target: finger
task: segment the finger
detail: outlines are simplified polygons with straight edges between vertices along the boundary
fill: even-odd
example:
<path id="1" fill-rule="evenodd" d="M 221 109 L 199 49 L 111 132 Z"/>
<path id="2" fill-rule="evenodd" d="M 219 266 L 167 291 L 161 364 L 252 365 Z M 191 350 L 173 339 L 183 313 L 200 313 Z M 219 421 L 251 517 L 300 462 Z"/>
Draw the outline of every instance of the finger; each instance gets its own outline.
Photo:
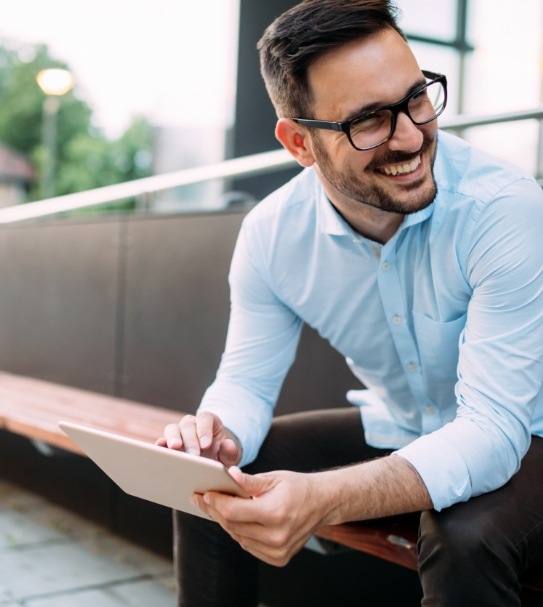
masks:
<path id="1" fill-rule="evenodd" d="M 216 416 L 208 412 L 202 412 L 196 416 L 196 430 L 201 450 L 202 449 L 208 449 L 212 444 L 215 432 L 217 431 L 216 424 L 222 425 Z"/>
<path id="2" fill-rule="evenodd" d="M 218 459 L 228 468 L 232 467 L 239 462 L 240 458 L 240 453 L 238 447 L 235 442 L 231 439 L 226 439 L 219 445 Z"/>
<path id="3" fill-rule="evenodd" d="M 276 550 L 264 544 L 253 544 L 242 538 L 237 540 L 241 547 L 258 559 L 270 565 L 277 567 L 283 567 L 287 565 L 295 554 L 300 551 L 303 545 L 290 551 Z"/>
<path id="4" fill-rule="evenodd" d="M 209 511 L 208 505 L 203 501 L 203 495 L 195 493 L 190 498 L 190 503 L 198 508 L 205 514 L 206 514 L 212 518 L 213 518 Z"/>
<path id="5" fill-rule="evenodd" d="M 155 445 L 163 447 L 167 447 L 167 442 L 165 438 L 163 436 L 155 441 Z"/>
<path id="6" fill-rule="evenodd" d="M 269 528 L 258 524 L 249 524 L 225 523 L 221 521 L 224 528 L 243 548 L 261 560 L 276 566 L 285 566 L 293 556 L 301 550 L 312 533 L 286 534 L 285 530 Z"/>
<path id="7" fill-rule="evenodd" d="M 213 518 L 221 523 L 222 526 L 228 530 L 232 530 L 234 522 L 238 524 L 235 528 L 239 533 L 243 533 L 243 525 L 250 525 L 267 526 L 273 523 L 273 512 L 270 513 L 268 508 L 256 503 L 254 500 L 214 491 L 209 491 L 202 496 L 202 500 L 205 505 L 206 512 L 213 513 Z M 233 467 L 228 470 L 235 472 L 232 475 L 242 488 L 246 490 L 247 494 L 251 496 L 251 482 L 247 482 L 247 477 L 254 478 L 249 475 L 244 475 L 237 467 Z"/>
<path id="8" fill-rule="evenodd" d="M 274 477 L 265 473 L 254 475 L 244 473 L 236 466 L 229 467 L 229 473 L 244 490 L 251 496 L 256 497 L 265 493 L 271 489 L 276 482 Z"/>
<path id="9" fill-rule="evenodd" d="M 238 506 L 240 501 L 251 501 L 240 498 L 234 498 L 221 494 L 209 492 L 202 496 L 195 494 L 191 500 L 196 505 L 208 516 L 219 524 L 245 550 L 266 563 L 277 566 L 283 566 L 287 564 L 295 553 L 301 549 L 305 542 L 293 538 L 289 541 L 281 534 L 272 528 L 268 528 L 260 524 L 251 522 L 235 522 L 227 504 L 235 502 Z M 227 498 L 222 501 L 222 497 Z"/>
<path id="10" fill-rule="evenodd" d="M 217 522 L 227 531 L 230 533 L 231 523 L 222 515 L 221 511 L 216 509 L 212 503 L 208 500 L 206 500 L 204 495 L 196 493 L 194 493 L 190 499 L 191 504 L 199 508 L 204 513 Z M 217 494 L 221 496 L 225 494 Z M 237 536 L 235 539 L 238 540 Z"/>
<path id="11" fill-rule="evenodd" d="M 244 525 L 250 526 L 255 525 L 261 526 L 266 524 L 271 517 L 258 505 L 251 499 L 213 491 L 209 491 L 204 494 L 202 498 L 206 508 L 206 511 L 214 513 L 213 519 L 221 521 L 222 526 L 232 529 L 235 523 L 237 531 L 242 532 Z"/>
<path id="12" fill-rule="evenodd" d="M 276 566 L 283 566 L 287 564 L 295 554 L 301 550 L 308 539 L 304 538 L 293 538 L 289 541 L 276 541 L 277 538 L 272 534 L 268 534 L 268 530 L 259 525 L 254 524 L 250 525 L 249 524 L 239 527 L 235 524 L 233 525 L 223 520 L 218 512 L 207 508 L 208 516 L 219 523 L 223 528 L 233 539 L 239 543 L 242 548 L 257 558 L 269 564 Z"/>
<path id="13" fill-rule="evenodd" d="M 185 415 L 179 423 L 180 436 L 182 441 L 185 452 L 195 455 L 200 455 L 201 450 L 196 426 L 197 424 L 196 417 L 192 415 Z"/>
<path id="14" fill-rule="evenodd" d="M 183 446 L 183 442 L 180 433 L 179 424 L 170 424 L 165 427 L 164 431 L 164 435 L 163 439 L 158 440 L 163 440 L 166 446 L 171 449 L 181 450 Z"/>

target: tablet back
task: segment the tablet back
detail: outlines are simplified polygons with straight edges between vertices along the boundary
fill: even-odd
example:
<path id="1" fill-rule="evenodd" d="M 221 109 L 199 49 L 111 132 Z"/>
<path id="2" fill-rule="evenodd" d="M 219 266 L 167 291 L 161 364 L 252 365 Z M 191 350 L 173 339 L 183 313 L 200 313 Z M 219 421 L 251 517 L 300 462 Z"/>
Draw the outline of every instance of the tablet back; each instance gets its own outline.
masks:
<path id="1" fill-rule="evenodd" d="M 243 495 L 243 491 L 229 474 L 224 466 L 219 462 L 154 445 L 112 433 L 77 424 L 60 421 L 59 426 L 116 484 L 128 494 L 178 510 L 206 518 L 206 515 L 190 503 L 191 494 L 214 490 L 236 495 Z"/>

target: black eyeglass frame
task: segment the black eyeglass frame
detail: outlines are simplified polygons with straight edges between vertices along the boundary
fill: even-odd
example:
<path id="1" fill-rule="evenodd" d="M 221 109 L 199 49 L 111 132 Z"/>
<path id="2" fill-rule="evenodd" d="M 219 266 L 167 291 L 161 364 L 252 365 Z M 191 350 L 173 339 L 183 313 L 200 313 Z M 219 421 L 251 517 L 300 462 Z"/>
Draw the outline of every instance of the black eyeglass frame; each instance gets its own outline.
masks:
<path id="1" fill-rule="evenodd" d="M 297 123 L 309 127 L 343 132 L 347 137 L 351 145 L 358 151 L 367 151 L 375 148 L 385 143 L 392 137 L 395 131 L 397 122 L 397 115 L 401 112 L 405 113 L 415 125 L 420 126 L 429 123 L 438 118 L 445 109 L 447 102 L 447 80 L 445 75 L 425 70 L 422 70 L 423 75 L 431 80 L 420 87 L 419 87 L 401 100 L 395 103 L 369 110 L 354 118 L 343 122 L 327 121 L 312 119 L 293 118 L 292 120 Z M 389 110 L 392 114 L 390 134 L 381 142 L 368 147 L 361 148 L 355 145 L 350 134 L 351 124 L 365 117 L 382 110 Z M 440 82 L 443 86 L 444 98 L 442 106 L 438 113 L 431 118 L 422 122 L 418 122 L 413 119 L 409 112 L 408 105 L 411 99 L 436 82 Z"/>

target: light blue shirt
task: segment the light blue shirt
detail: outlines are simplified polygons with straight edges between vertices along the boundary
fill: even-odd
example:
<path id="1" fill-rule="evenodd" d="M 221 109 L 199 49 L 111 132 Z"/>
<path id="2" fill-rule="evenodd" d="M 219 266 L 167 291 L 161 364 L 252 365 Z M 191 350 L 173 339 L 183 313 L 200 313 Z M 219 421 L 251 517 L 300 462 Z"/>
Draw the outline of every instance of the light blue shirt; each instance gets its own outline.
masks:
<path id="1" fill-rule="evenodd" d="M 410 461 L 420 474 L 437 510 L 500 487 L 517 471 L 530 443 L 530 434 L 543 435 L 543 192 L 533 179 L 519 169 L 483 153 L 451 135 L 440 133 L 435 168 L 438 193 L 432 206 L 406 217 L 394 237 L 382 246 L 357 234 L 332 207 L 312 169 L 308 169 L 252 209 L 243 224 L 233 258 L 230 276 L 232 310 L 226 346 L 216 380 L 206 392 L 199 410 L 213 410 L 239 438 L 243 447 L 243 464 L 253 461 L 267 433 L 283 379 L 293 361 L 303 322 L 314 328 L 338 350 L 367 389 L 349 392 L 348 401 L 359 406 L 368 443 L 377 447 L 397 449 L 396 454 Z"/>

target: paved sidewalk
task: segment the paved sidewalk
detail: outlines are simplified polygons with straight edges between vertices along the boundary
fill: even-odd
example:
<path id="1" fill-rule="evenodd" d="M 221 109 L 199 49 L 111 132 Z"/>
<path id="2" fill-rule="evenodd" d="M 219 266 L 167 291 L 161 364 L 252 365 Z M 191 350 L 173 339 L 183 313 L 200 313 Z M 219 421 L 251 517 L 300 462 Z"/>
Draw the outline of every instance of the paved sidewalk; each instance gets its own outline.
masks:
<path id="1" fill-rule="evenodd" d="M 112 534 L 104 528 L 8 482 L 0 479 L 0 607 L 105 607 L 175 607 L 175 592 L 171 562 L 157 555 Z"/>

